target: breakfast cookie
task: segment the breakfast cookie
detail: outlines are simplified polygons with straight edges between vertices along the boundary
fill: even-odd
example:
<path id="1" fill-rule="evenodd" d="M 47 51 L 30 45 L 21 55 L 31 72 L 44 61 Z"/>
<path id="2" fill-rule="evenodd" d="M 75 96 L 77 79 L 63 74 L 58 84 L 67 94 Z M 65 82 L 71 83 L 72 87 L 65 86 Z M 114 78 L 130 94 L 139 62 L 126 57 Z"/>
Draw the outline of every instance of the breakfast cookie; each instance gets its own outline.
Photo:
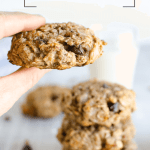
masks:
<path id="1" fill-rule="evenodd" d="M 128 141 L 122 150 L 137 150 L 137 146 L 134 141 L 129 141 L 129 143 Z"/>
<path id="2" fill-rule="evenodd" d="M 65 110 L 66 115 L 73 120 L 74 120 L 83 126 L 88 126 L 96 124 L 103 125 L 110 127 L 111 125 L 115 125 L 119 123 L 122 120 L 124 120 L 130 117 L 131 113 L 131 112 L 135 111 L 136 107 L 135 100 L 135 93 L 131 90 L 129 90 L 122 86 L 118 84 L 115 84 L 103 81 L 102 82 L 97 80 L 91 80 L 86 82 L 77 85 L 73 87 L 72 92 L 72 100 Z"/>
<path id="3" fill-rule="evenodd" d="M 77 123 L 68 119 L 66 115 L 61 126 L 61 127 L 58 132 L 57 136 L 58 140 L 62 143 L 63 147 L 63 150 L 121 150 L 125 147 L 127 147 L 128 146 L 124 146 L 131 141 L 135 134 L 135 129 L 130 118 L 127 120 L 119 123 L 118 125 L 109 127 L 109 128 L 104 126 L 98 125 L 94 125 L 86 127 L 84 127 Z"/>
<path id="4" fill-rule="evenodd" d="M 8 53 L 8 60 L 13 64 L 25 67 L 27 68 L 32 67 L 36 67 L 42 69 L 57 69 L 61 70 L 73 67 L 74 66 L 83 66 L 92 63 L 102 55 L 103 51 L 102 52 L 103 45 L 106 45 L 106 43 L 95 36 L 93 31 L 92 30 L 81 25 L 80 25 L 70 22 L 66 23 L 57 23 L 47 24 L 37 29 L 30 31 L 21 32 L 13 36 L 11 49 Z"/>
<path id="5" fill-rule="evenodd" d="M 44 87 L 40 87 L 30 93 L 27 97 L 26 104 L 25 102 L 22 106 L 22 110 L 24 114 L 29 115 L 33 117 L 37 117 L 48 118 L 54 117 L 56 116 L 64 110 L 65 104 L 67 104 L 67 100 L 69 102 L 72 96 L 71 95 L 71 90 L 66 88 L 62 88 L 57 86 L 46 86 Z"/>

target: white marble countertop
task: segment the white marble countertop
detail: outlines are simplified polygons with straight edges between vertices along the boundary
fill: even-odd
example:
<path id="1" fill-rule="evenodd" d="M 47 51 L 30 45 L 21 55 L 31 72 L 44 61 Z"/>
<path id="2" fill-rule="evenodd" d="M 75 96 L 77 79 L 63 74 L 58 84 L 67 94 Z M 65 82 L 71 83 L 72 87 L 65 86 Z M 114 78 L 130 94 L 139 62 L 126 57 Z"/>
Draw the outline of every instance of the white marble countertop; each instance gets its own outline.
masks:
<path id="1" fill-rule="evenodd" d="M 22 102 L 25 98 L 26 94 L 20 98 L 20 100 L 13 106 L 14 107 L 0 118 L 0 150 L 21 150 L 26 140 L 28 139 L 30 143 L 34 150 L 60 150 L 61 146 L 57 140 L 55 136 L 56 136 L 57 130 L 61 124 L 62 114 L 57 117 L 53 119 L 43 120 L 31 119 L 24 117 L 21 113 L 20 106 Z M 135 137 L 135 141 L 137 142 L 138 146 L 138 150 L 150 150 L 150 119 L 149 121 L 150 115 L 150 58 L 150 45 L 146 44 L 145 45 L 141 45 L 139 58 L 137 64 L 134 82 L 134 89 L 137 95 L 137 105 L 138 109 L 133 115 L 133 120 L 136 127 L 137 133 Z M 73 68 L 68 70 L 62 71 L 57 71 L 53 71 L 49 73 L 41 79 L 37 85 L 44 84 L 46 80 L 50 84 L 56 84 L 72 86 L 78 82 L 89 79 L 89 73 L 88 66 L 81 68 Z M 10 47 L 10 39 L 4 39 L 0 41 L 0 76 L 4 76 L 14 71 L 19 68 L 8 63 L 7 58 L 7 52 Z M 8 121 L 4 120 L 5 116 L 10 116 L 12 120 Z"/>

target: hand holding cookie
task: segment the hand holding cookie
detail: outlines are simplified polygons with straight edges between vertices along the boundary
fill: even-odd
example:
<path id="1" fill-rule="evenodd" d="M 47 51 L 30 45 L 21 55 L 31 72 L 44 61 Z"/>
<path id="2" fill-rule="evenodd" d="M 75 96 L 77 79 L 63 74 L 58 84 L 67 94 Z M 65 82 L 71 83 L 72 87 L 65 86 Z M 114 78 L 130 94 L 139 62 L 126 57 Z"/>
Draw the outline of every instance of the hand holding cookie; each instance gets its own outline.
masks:
<path id="1" fill-rule="evenodd" d="M 3 77 L 0 78 L 0 116 L 10 109 L 17 100 L 28 90 L 34 85 L 35 85 L 42 76 L 50 70 L 44 70 L 46 69 L 41 70 L 37 68 L 31 68 L 27 69 L 24 69 L 16 72 L 10 75 Z M 19 32 L 23 31 L 27 31 L 35 29 L 45 24 L 45 19 L 42 17 L 37 15 L 33 15 L 22 13 L 15 12 L 15 13 L 4 12 L 0 12 L 0 39 L 4 38 L 5 37 L 10 36 Z"/>
<path id="2" fill-rule="evenodd" d="M 102 55 L 103 51 L 103 45 L 106 45 L 106 43 L 95 36 L 92 30 L 81 25 L 76 24 L 71 22 L 65 23 L 61 23 L 45 24 L 45 19 L 38 15 L 33 15 L 22 13 L 17 12 L 11 13 L 7 12 L 0 12 L 0 39 L 9 36 L 13 35 L 12 43 L 10 51 L 8 53 L 8 58 L 11 63 L 16 65 L 21 66 L 26 69 L 20 69 L 16 72 L 0 79 L 0 91 L 3 91 L 0 94 L 0 104 L 2 100 L 3 105 L 0 106 L 0 115 L 6 112 L 19 98 L 23 94 L 35 84 L 46 72 L 51 71 L 48 69 L 56 69 L 61 70 L 68 69 L 75 66 L 82 66 L 87 65 L 92 63 Z M 11 99 L 11 103 L 7 104 Z"/>
<path id="3" fill-rule="evenodd" d="M 8 53 L 8 58 L 11 63 L 17 65 L 22 66 L 28 68 L 32 67 L 36 67 L 42 69 L 55 69 L 62 70 L 70 68 L 76 66 L 84 66 L 92 63 L 102 55 L 103 51 L 103 45 L 106 45 L 106 43 L 95 36 L 93 31 L 92 30 L 81 25 L 80 25 L 70 22 L 66 23 L 58 23 L 46 24 L 39 28 L 34 30 L 21 32 L 13 36 L 11 49 Z"/>

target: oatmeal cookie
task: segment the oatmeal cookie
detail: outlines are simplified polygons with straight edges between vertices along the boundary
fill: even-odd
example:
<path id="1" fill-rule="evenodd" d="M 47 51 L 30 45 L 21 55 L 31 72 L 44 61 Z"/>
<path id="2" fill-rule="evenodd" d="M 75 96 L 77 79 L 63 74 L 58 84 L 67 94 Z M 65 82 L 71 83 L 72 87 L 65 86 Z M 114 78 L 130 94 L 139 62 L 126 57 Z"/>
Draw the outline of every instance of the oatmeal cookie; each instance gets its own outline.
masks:
<path id="1" fill-rule="evenodd" d="M 95 60 L 101 56 L 103 51 L 102 50 L 103 45 L 106 45 L 106 43 L 95 36 L 93 31 L 92 30 L 81 25 L 80 25 L 70 22 L 66 23 L 57 23 L 47 24 L 39 28 L 32 31 L 28 31 L 19 33 L 13 36 L 11 49 L 8 53 L 8 60 L 13 64 L 25 67 L 27 68 L 32 67 L 36 67 L 42 69 L 57 69 L 61 70 L 70 68 L 74 66 L 82 66 L 87 65 L 94 62 Z"/>
<path id="2" fill-rule="evenodd" d="M 135 134 L 135 129 L 130 118 L 127 120 L 119 123 L 118 125 L 109 127 L 109 128 L 104 126 L 98 125 L 94 125 L 86 127 L 84 127 L 77 123 L 68 119 L 66 115 L 61 126 L 61 127 L 58 132 L 57 136 L 58 140 L 62 143 L 63 146 L 63 150 L 121 150 L 125 147 L 129 147 L 125 145 L 127 144 L 131 141 Z"/>
<path id="3" fill-rule="evenodd" d="M 33 117 L 37 117 L 48 118 L 54 117 L 56 116 L 63 111 L 65 106 L 70 100 L 72 96 L 71 95 L 71 90 L 66 88 L 62 88 L 57 86 L 47 86 L 43 87 L 39 87 L 35 90 L 28 94 L 26 101 L 22 106 L 22 112 L 27 115 L 29 115 Z"/>
<path id="4" fill-rule="evenodd" d="M 130 117 L 131 113 L 131 112 L 135 111 L 136 107 L 135 100 L 135 93 L 131 90 L 129 90 L 122 86 L 118 84 L 115 84 L 103 81 L 102 82 L 97 80 L 91 80 L 86 82 L 77 85 L 73 87 L 72 92 L 72 100 L 65 110 L 65 113 L 72 119 L 76 121 L 83 126 L 87 126 L 96 124 L 103 125 L 110 127 L 112 124 L 114 125 L 118 124 L 121 120 L 124 120 Z"/>
<path id="5" fill-rule="evenodd" d="M 137 146 L 134 141 L 129 141 L 129 143 L 128 141 L 122 150 L 137 150 Z"/>

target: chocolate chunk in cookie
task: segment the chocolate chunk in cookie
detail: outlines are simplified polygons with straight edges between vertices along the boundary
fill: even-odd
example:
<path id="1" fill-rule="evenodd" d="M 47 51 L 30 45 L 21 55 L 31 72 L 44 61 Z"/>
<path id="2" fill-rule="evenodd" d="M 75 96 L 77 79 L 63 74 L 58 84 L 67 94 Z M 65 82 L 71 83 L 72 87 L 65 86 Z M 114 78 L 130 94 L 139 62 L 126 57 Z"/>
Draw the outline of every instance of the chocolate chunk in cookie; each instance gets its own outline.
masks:
<path id="1" fill-rule="evenodd" d="M 103 88 L 109 88 L 109 87 L 105 82 L 103 85 Z"/>
<path id="2" fill-rule="evenodd" d="M 119 105 L 117 101 L 117 103 L 113 103 L 109 102 L 106 104 L 108 104 L 109 110 L 115 112 L 113 113 L 117 113 L 119 110 L 118 105 Z"/>
<path id="3" fill-rule="evenodd" d="M 68 51 L 71 51 L 78 55 L 83 55 L 84 53 L 84 51 L 81 45 L 79 45 L 77 49 L 75 46 L 70 46 L 68 47 Z"/>
<path id="4" fill-rule="evenodd" d="M 56 101 L 58 98 L 58 96 L 56 95 L 52 95 L 51 98 L 52 101 Z"/>

